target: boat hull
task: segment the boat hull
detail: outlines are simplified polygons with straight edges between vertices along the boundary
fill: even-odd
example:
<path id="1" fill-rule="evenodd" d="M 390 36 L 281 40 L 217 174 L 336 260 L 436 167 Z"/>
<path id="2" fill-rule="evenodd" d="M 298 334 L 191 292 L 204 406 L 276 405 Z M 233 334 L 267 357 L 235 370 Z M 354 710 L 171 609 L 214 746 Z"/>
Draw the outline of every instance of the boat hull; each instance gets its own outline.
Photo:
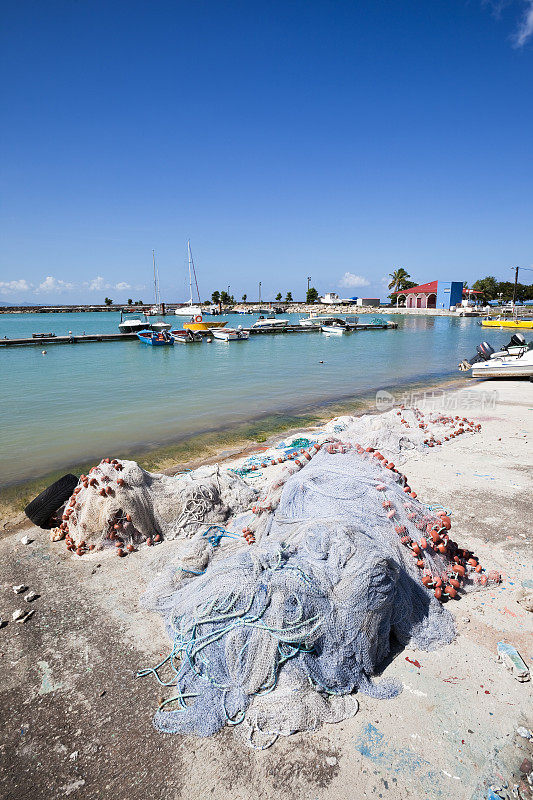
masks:
<path id="1" fill-rule="evenodd" d="M 533 378 L 533 350 L 528 350 L 521 355 L 492 358 L 480 363 L 475 363 L 472 368 L 472 377 L 503 378 L 522 378 L 526 377 Z"/>
<path id="2" fill-rule="evenodd" d="M 482 320 L 482 327 L 499 328 L 526 329 L 533 329 L 533 320 Z"/>
<path id="3" fill-rule="evenodd" d="M 203 322 L 194 322 L 184 323 L 183 328 L 187 330 L 196 331 L 203 331 L 207 332 L 213 329 L 218 328 L 222 328 L 227 325 L 227 321 L 221 322 Z"/>
<path id="4" fill-rule="evenodd" d="M 323 333 L 330 335 L 342 335 L 346 333 L 347 329 L 343 326 L 322 326 L 321 329 Z"/>
<path id="5" fill-rule="evenodd" d="M 140 342 L 152 346 L 170 346 L 174 345 L 174 337 L 167 333 L 158 333 L 151 331 L 142 331 L 137 333 L 137 336 Z"/>
<path id="6" fill-rule="evenodd" d="M 481 365 L 472 369 L 472 377 L 487 378 L 504 378 L 533 377 L 533 365 L 525 365 L 521 366 L 517 365 L 500 366 L 491 364 L 489 361 L 489 366 L 483 369 Z"/>
<path id="7" fill-rule="evenodd" d="M 249 337 L 248 331 L 242 331 L 231 329 L 212 329 L 211 333 L 213 337 L 219 340 L 228 342 L 231 341 L 247 340 Z"/>

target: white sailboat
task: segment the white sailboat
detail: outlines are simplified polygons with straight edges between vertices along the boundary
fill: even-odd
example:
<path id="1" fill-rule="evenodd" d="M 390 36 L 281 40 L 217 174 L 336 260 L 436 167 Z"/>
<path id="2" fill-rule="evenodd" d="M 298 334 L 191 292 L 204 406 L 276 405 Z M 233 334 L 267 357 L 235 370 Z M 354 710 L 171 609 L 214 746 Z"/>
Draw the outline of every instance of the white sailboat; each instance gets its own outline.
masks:
<path id="1" fill-rule="evenodd" d="M 192 254 L 190 244 L 190 239 L 187 243 L 188 251 L 189 281 L 190 289 L 190 297 L 188 303 L 181 307 L 176 308 L 175 315 L 182 316 L 193 317 L 202 316 L 203 310 L 201 306 L 197 305 L 193 305 L 193 291 L 192 284 L 193 272 L 197 291 L 199 299 L 198 287 Z"/>

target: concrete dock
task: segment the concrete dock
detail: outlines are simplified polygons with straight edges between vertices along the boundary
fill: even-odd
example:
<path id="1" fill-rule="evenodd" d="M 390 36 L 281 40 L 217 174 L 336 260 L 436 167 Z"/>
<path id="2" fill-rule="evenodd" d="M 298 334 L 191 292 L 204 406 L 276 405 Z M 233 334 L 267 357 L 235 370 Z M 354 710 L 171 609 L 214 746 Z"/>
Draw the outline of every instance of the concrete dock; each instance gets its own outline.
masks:
<path id="1" fill-rule="evenodd" d="M 58 336 L 45 336 L 10 339 L 0 339 L 0 347 L 17 346 L 38 346 L 56 344 L 74 344 L 96 342 L 106 342 L 123 340 L 128 341 L 137 340 L 137 335 L 133 333 L 117 333 L 106 334 L 90 334 Z M 312 333 L 320 332 L 320 328 L 312 328 L 299 325 L 291 325 L 284 328 L 272 327 L 255 328 L 251 327 L 242 329 L 251 335 L 266 334 L 295 333 Z M 397 328 L 396 324 L 369 324 L 350 325 L 350 331 L 377 330 L 391 330 Z M 200 331 L 201 335 L 208 336 L 210 331 Z"/>

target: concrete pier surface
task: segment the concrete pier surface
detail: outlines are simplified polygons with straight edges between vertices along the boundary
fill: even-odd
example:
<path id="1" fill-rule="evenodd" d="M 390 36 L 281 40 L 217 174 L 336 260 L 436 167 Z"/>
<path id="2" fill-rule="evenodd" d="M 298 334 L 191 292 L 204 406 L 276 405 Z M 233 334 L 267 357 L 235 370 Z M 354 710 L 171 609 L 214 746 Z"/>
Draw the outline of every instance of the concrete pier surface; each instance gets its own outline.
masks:
<path id="1" fill-rule="evenodd" d="M 392 700 L 376 700 L 359 693 L 359 712 L 350 720 L 280 739 L 267 751 L 248 750 L 235 740 L 231 727 L 208 739 L 157 734 L 150 723 L 159 698 L 155 682 L 134 678 L 137 669 L 160 662 L 170 649 L 160 618 L 143 610 L 137 601 L 154 573 L 172 557 L 173 541 L 119 559 L 108 553 L 77 558 L 49 540 L 47 531 L 6 521 L 0 539 L 1 617 L 10 621 L 0 630 L 1 706 L 2 725 L 0 795 L 11 800 L 54 800 L 58 798 L 112 798 L 116 800 L 205 800 L 358 800 L 362 798 L 483 800 L 490 785 L 508 787 L 509 797 L 531 798 L 526 776 L 533 760 L 532 743 L 517 733 L 518 727 L 533 728 L 532 682 L 520 683 L 497 660 L 497 643 L 504 640 L 515 646 L 531 670 L 533 614 L 516 601 L 532 577 L 531 495 L 533 384 L 523 381 L 492 381 L 469 386 L 468 396 L 450 393 L 441 397 L 443 413 L 462 413 L 484 426 L 476 437 L 460 437 L 426 453 L 414 453 L 402 467 L 421 501 L 451 509 L 454 539 L 476 552 L 486 568 L 502 571 L 503 582 L 499 587 L 467 595 L 448 605 L 457 620 L 458 638 L 450 645 L 430 653 L 401 649 L 383 665 L 382 677 L 400 677 L 404 691 Z M 22 625 L 11 621 L 12 612 L 26 603 L 11 587 L 22 583 L 39 593 L 32 617 Z M 19 541 L 25 533 L 34 541 L 26 545 Z"/>

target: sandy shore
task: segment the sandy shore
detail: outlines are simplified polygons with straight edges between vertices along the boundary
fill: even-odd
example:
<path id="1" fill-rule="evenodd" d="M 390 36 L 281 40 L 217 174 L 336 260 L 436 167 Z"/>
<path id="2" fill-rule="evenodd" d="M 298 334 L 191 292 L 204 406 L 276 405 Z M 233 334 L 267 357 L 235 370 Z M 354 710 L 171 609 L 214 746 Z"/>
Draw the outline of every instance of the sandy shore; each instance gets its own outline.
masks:
<path id="1" fill-rule="evenodd" d="M 154 683 L 134 679 L 136 669 L 157 662 L 169 647 L 160 619 L 148 614 L 137 605 L 140 593 L 157 568 L 166 561 L 173 546 L 171 541 L 123 560 L 103 555 L 98 560 L 72 559 L 63 546 L 50 544 L 47 532 L 34 528 L 26 532 L 35 540 L 25 547 L 17 531 L 5 532 L 0 542 L 0 563 L 4 620 L 22 603 L 10 588 L 21 581 L 40 593 L 32 618 L 22 625 L 11 622 L 1 630 L 3 740 L 1 744 L 3 797 L 37 800 L 68 796 L 84 798 L 207 798 L 309 800 L 353 800 L 357 798 L 486 798 L 489 784 L 520 786 L 521 798 L 532 796 L 522 771 L 533 758 L 532 745 L 515 733 L 518 726 L 533 727 L 531 683 L 518 683 L 496 659 L 496 643 L 502 640 L 512 643 L 531 667 L 532 614 L 516 602 L 517 591 L 532 577 L 531 493 L 533 385 L 525 382 L 472 383 L 457 410 L 483 424 L 480 435 L 460 437 L 426 453 L 413 453 L 402 468 L 422 501 L 441 504 L 453 510 L 454 538 L 477 553 L 487 568 L 501 570 L 504 580 L 496 589 L 467 595 L 452 606 L 460 633 L 453 644 L 431 653 L 403 649 L 385 664 L 382 675 L 401 678 L 405 689 L 396 699 L 379 701 L 360 694 L 358 715 L 344 722 L 280 740 L 268 751 L 249 751 L 235 741 L 230 728 L 207 740 L 162 735 L 152 730 L 151 719 L 158 698 Z M 447 395 L 437 402 L 450 414 L 456 395 Z"/>

